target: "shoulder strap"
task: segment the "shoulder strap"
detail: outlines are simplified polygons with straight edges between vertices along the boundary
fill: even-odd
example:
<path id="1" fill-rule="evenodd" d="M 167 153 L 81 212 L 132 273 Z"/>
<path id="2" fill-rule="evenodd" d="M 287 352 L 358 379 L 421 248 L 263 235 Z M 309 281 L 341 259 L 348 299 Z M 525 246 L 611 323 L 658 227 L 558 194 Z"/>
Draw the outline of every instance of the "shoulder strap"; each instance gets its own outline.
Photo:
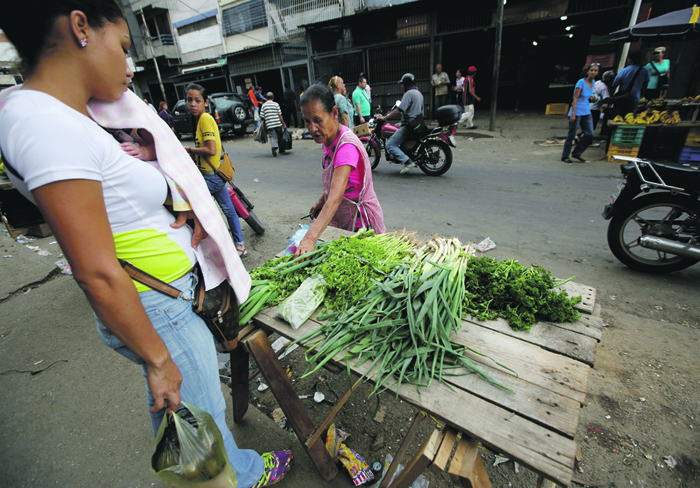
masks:
<path id="1" fill-rule="evenodd" d="M 639 66 L 637 71 L 628 85 L 627 89 L 625 90 L 627 93 L 631 93 L 631 91 L 633 88 L 636 80 L 642 69 L 646 69 L 642 66 Z"/>
<path id="2" fill-rule="evenodd" d="M 653 60 L 652 62 L 649 63 L 656 73 L 657 76 L 659 77 L 663 76 L 661 74 L 654 64 Z"/>
<path id="3" fill-rule="evenodd" d="M 178 289 L 151 275 L 134 266 L 130 262 L 120 259 L 117 260 L 127 274 L 134 280 L 153 289 L 154 290 L 173 298 L 177 298 L 180 296 L 181 290 Z"/>

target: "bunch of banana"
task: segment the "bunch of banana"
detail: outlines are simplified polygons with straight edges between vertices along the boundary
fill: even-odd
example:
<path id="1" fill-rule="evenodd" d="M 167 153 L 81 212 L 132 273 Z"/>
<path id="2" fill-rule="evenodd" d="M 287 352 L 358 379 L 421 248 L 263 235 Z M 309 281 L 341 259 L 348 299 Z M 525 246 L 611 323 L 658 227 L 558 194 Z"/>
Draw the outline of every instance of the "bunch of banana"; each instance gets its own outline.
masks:
<path id="1" fill-rule="evenodd" d="M 621 123 L 625 121 L 622 116 L 618 115 L 613 119 L 613 122 L 617 123 Z"/>
<path id="2" fill-rule="evenodd" d="M 678 111 L 668 112 L 670 111 L 665 111 L 660 114 L 660 119 L 662 124 L 670 125 L 680 123 L 681 121 L 680 115 Z"/>
<path id="3" fill-rule="evenodd" d="M 629 124 L 634 124 L 635 122 L 635 118 L 633 113 L 629 113 L 624 116 L 624 121 L 628 123 Z"/>
<path id="4" fill-rule="evenodd" d="M 684 104 L 694 103 L 695 99 L 694 97 L 685 97 L 681 99 L 681 103 Z"/>

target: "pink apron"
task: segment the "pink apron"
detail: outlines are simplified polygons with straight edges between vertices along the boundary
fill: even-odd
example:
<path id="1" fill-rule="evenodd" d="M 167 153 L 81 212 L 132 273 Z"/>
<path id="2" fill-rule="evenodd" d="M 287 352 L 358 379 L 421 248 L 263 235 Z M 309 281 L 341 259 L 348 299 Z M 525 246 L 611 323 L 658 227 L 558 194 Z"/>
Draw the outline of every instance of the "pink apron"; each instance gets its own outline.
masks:
<path id="1" fill-rule="evenodd" d="M 344 197 L 329 225 L 349 231 L 354 231 L 358 217 L 360 217 L 363 227 L 372 227 L 377 235 L 386 233 L 382 210 L 373 187 L 369 158 L 361 142 L 351 130 L 343 130 L 341 134 L 332 159 L 327 168 L 323 169 L 322 176 L 324 200 L 327 201 L 334 172 L 335 155 L 342 144 L 352 144 L 356 146 L 361 156 L 358 165 L 358 170 L 363 171 L 364 175 L 362 188 L 359 193 L 359 198 L 357 202 L 351 200 Z"/>

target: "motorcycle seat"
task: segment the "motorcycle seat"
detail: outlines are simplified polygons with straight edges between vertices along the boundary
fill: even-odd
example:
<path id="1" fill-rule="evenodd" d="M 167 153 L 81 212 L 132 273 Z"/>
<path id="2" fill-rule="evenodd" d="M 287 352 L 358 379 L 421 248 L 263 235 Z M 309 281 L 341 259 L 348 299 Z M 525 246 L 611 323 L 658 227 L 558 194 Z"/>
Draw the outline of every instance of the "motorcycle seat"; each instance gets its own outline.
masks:
<path id="1" fill-rule="evenodd" d="M 686 189 L 692 193 L 696 192 L 700 190 L 700 170 L 697 168 L 671 163 L 659 163 L 653 162 L 653 167 L 666 184 Z M 656 179 L 653 173 L 648 167 L 642 166 L 642 172 L 646 180 L 654 182 Z"/>

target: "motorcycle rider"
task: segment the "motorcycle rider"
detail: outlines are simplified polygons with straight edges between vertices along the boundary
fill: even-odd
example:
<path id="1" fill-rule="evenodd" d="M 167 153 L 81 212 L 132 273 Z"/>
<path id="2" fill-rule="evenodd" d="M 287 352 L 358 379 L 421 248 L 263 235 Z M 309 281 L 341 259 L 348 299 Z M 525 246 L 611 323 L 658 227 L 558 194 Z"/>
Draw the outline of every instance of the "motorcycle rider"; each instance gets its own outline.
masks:
<path id="1" fill-rule="evenodd" d="M 415 79 L 414 75 L 410 73 L 405 73 L 399 82 L 403 86 L 404 94 L 399 106 L 386 116 L 378 116 L 377 119 L 382 120 L 393 118 L 401 114 L 402 122 L 402 127 L 386 142 L 386 148 L 389 153 L 395 160 L 405 166 L 399 174 L 404 174 L 412 168 L 416 167 L 416 163 L 411 160 L 399 147 L 403 143 L 408 140 L 416 140 L 420 138 L 425 131 L 423 96 L 415 85 Z"/>

